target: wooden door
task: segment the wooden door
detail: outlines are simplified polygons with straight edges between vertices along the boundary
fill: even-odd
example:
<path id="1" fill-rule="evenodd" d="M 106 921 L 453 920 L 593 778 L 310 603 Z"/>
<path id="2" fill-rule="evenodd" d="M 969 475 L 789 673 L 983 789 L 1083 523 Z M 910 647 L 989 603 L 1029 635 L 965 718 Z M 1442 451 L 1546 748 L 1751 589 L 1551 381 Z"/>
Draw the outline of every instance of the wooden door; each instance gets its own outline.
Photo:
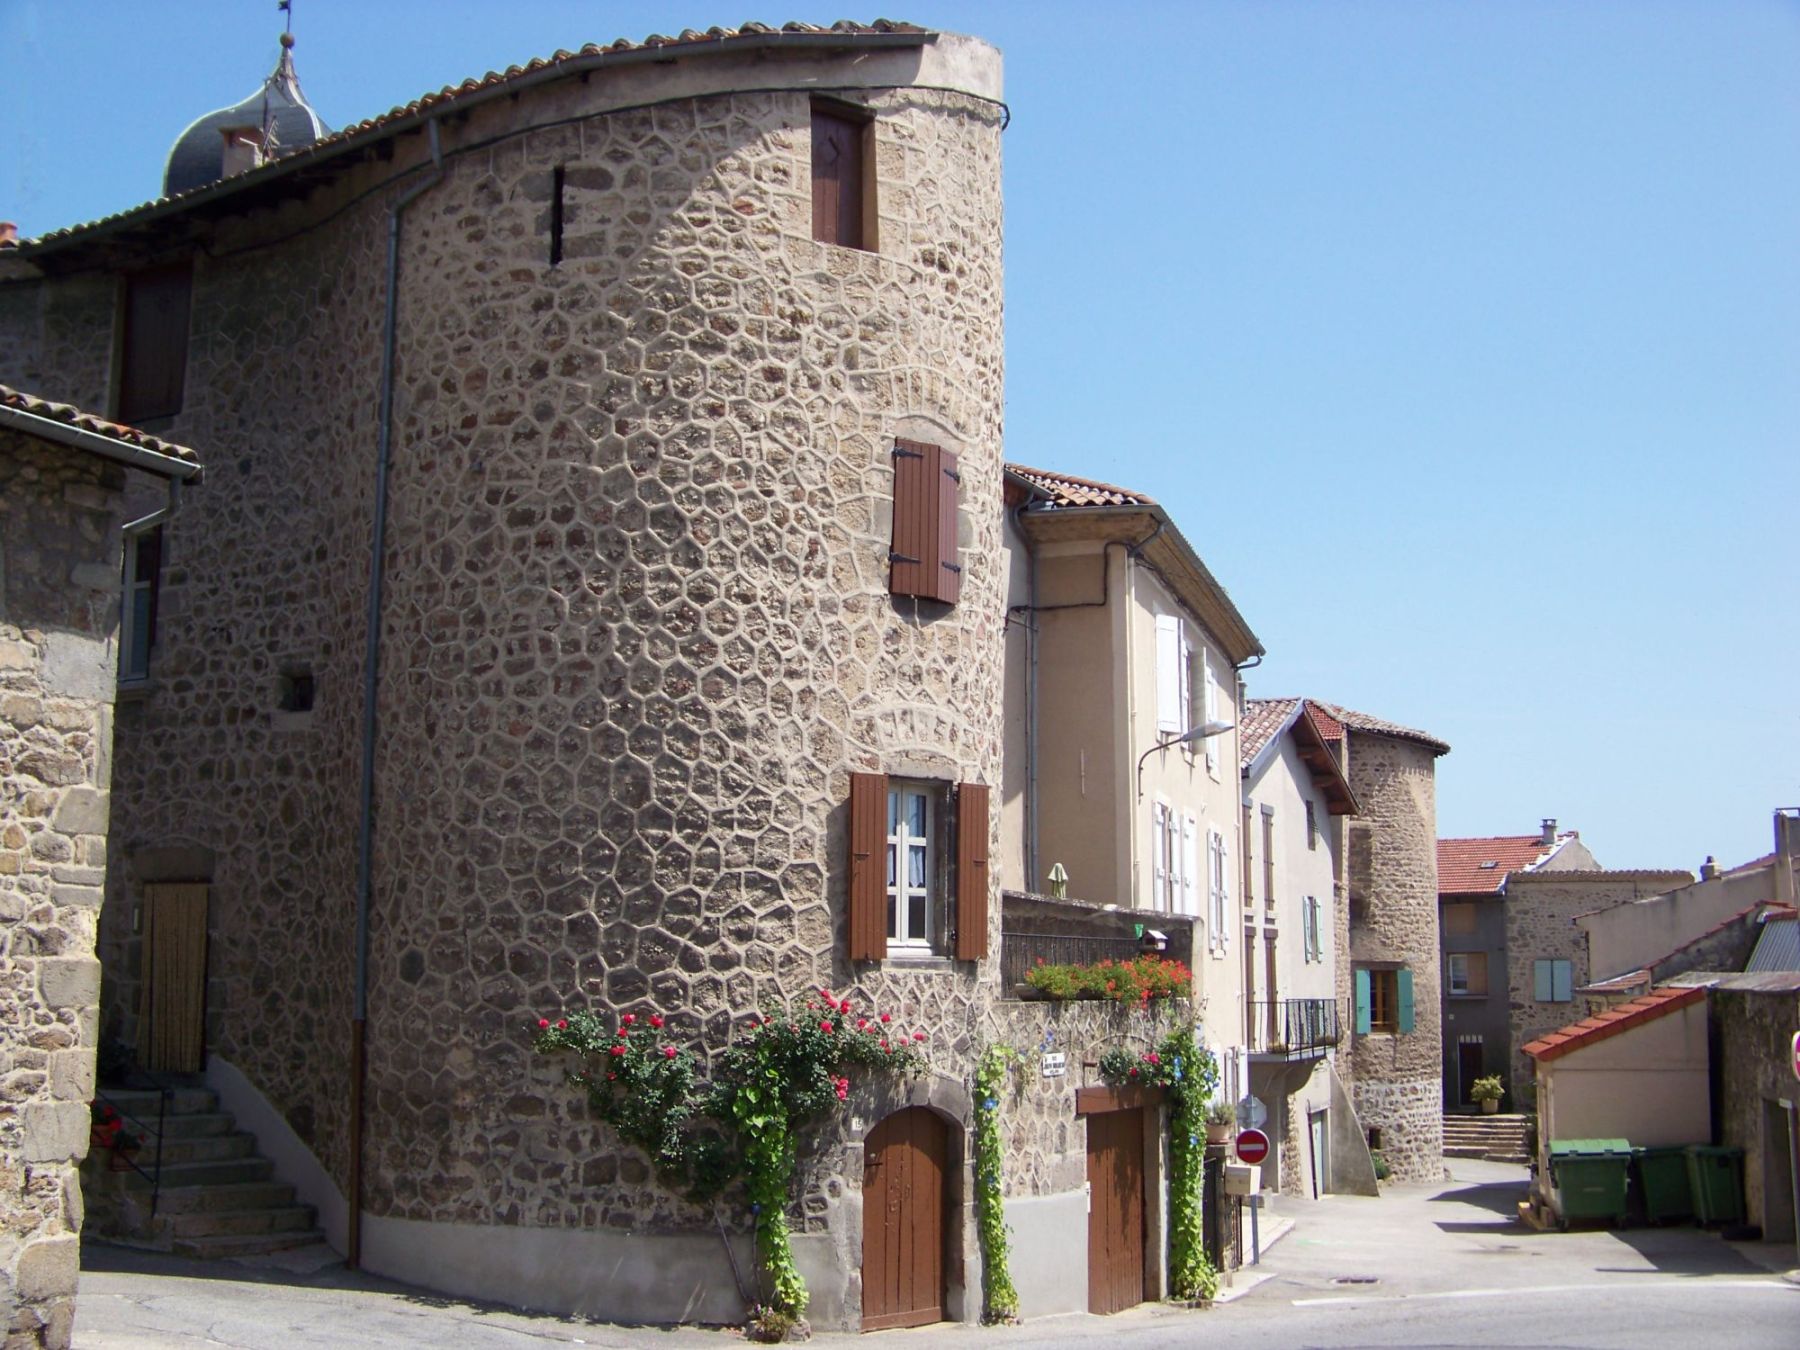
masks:
<path id="1" fill-rule="evenodd" d="M 880 1122 L 866 1138 L 863 1192 L 863 1330 L 925 1325 L 943 1320 L 945 1230 L 948 1135 L 945 1122 L 924 1107 L 901 1110 Z"/>
<path id="2" fill-rule="evenodd" d="M 1089 1310 L 1094 1314 L 1110 1314 L 1136 1305 L 1147 1298 L 1146 1245 L 1144 1197 L 1144 1120 L 1142 1108 L 1087 1115 L 1087 1172 L 1089 1191 Z"/>
<path id="3" fill-rule="evenodd" d="M 208 885 L 200 884 L 152 884 L 145 887 L 141 966 L 143 975 L 138 1046 L 140 1061 L 146 1069 L 174 1072 L 200 1072 L 204 1064 L 204 1035 Z"/>

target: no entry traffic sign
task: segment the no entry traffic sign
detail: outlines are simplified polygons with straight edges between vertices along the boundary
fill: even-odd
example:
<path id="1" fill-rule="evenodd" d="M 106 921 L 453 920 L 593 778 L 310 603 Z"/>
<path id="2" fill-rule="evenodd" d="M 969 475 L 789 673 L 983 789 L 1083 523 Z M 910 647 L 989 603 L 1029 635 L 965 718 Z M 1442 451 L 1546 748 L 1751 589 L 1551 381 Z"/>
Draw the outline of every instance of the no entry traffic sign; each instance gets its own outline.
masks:
<path id="1" fill-rule="evenodd" d="M 1267 1158 L 1270 1150 L 1270 1142 L 1266 1134 L 1259 1129 L 1251 1128 L 1238 1133 L 1235 1143 L 1235 1152 L 1240 1161 L 1247 1164 L 1259 1164 Z"/>

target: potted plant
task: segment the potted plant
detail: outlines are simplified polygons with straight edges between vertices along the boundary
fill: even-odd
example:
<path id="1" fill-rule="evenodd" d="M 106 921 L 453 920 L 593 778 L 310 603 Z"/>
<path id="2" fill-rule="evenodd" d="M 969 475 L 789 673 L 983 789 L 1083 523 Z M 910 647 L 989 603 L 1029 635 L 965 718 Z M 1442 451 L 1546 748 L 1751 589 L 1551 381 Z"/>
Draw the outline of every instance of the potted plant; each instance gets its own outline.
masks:
<path id="1" fill-rule="evenodd" d="M 1470 1088 L 1470 1098 L 1481 1105 L 1484 1114 L 1496 1114 L 1504 1093 L 1504 1087 L 1499 1075 L 1495 1074 L 1476 1078 Z"/>
<path id="2" fill-rule="evenodd" d="M 1205 1113 L 1206 1137 L 1209 1144 L 1227 1143 L 1236 1124 L 1236 1111 L 1234 1105 L 1223 1098 L 1218 1098 L 1209 1104 Z"/>

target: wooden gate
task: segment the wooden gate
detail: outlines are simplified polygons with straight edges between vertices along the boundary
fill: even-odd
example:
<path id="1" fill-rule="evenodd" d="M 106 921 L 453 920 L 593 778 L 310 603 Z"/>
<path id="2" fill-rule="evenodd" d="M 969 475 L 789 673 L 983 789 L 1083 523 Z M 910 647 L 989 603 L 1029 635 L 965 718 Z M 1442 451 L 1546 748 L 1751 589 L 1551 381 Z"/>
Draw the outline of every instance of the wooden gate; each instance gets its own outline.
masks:
<path id="1" fill-rule="evenodd" d="M 204 1066 L 204 1024 L 207 951 L 207 884 L 158 884 L 146 885 L 141 960 L 142 978 L 138 1054 L 144 1068 L 174 1072 L 199 1072 Z"/>
<path id="2" fill-rule="evenodd" d="M 1144 1117 L 1142 1107 L 1087 1115 L 1087 1134 L 1089 1311 L 1106 1315 L 1140 1304 L 1148 1295 L 1147 1287 L 1144 1194 Z"/>
<path id="3" fill-rule="evenodd" d="M 865 1141 L 863 1199 L 862 1327 L 864 1331 L 935 1323 L 943 1319 L 944 1260 L 948 1137 L 946 1124 L 931 1111 L 916 1106 L 891 1114 L 872 1130 Z"/>

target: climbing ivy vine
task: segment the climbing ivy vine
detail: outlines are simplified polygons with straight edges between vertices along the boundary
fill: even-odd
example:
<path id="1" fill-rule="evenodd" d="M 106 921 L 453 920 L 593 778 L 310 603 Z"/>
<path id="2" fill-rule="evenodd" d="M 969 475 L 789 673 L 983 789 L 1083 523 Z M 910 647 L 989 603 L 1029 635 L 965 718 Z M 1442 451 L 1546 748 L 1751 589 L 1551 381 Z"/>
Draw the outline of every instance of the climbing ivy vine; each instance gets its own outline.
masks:
<path id="1" fill-rule="evenodd" d="M 1017 1054 L 1009 1045 L 989 1045 L 977 1061 L 974 1079 L 976 1104 L 974 1152 L 975 1190 L 978 1235 L 983 1259 L 984 1320 L 991 1323 L 1017 1320 L 1018 1296 L 1009 1271 L 1009 1231 L 1004 1218 L 1002 1161 L 1003 1151 L 1000 1128 L 1001 1093 Z"/>

